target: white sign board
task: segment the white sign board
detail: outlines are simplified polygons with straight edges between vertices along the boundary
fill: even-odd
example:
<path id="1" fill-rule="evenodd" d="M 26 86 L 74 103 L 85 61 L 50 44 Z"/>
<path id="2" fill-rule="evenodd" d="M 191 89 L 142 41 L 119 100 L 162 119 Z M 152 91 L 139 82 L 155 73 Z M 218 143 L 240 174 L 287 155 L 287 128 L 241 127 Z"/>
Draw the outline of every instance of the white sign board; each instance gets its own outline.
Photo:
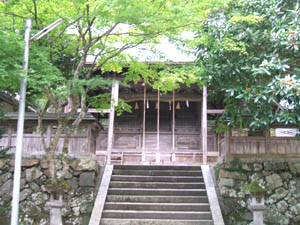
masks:
<path id="1" fill-rule="evenodd" d="M 300 131 L 298 129 L 294 128 L 276 128 L 275 131 L 275 136 L 278 137 L 294 137 L 297 135 L 295 134 L 300 134 Z"/>

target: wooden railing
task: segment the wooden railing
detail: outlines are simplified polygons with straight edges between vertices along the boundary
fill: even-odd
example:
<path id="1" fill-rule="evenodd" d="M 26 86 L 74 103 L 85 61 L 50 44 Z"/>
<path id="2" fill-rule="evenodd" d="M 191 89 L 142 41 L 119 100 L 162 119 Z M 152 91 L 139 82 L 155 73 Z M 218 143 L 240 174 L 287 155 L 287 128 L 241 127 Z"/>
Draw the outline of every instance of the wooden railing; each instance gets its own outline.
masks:
<path id="1" fill-rule="evenodd" d="M 68 154 L 75 157 L 78 156 L 94 154 L 95 152 L 95 139 L 87 134 L 77 135 L 75 134 L 70 137 L 69 141 L 68 150 Z M 41 135 L 37 134 L 24 134 L 23 141 L 23 156 L 38 156 L 45 154 L 44 148 L 43 150 Z M 10 147 L 10 153 L 13 153 L 15 151 L 16 143 L 16 134 L 7 134 L 2 136 L 2 139 L 0 139 L 0 146 Z M 65 135 L 62 135 L 59 141 L 57 148 L 57 154 L 61 153 L 63 146 Z M 46 142 L 50 143 L 49 142 L 49 138 L 46 138 Z M 55 138 L 52 134 L 50 138 Z"/>
<path id="2" fill-rule="evenodd" d="M 293 137 L 271 137 L 267 135 L 265 136 L 231 136 L 227 133 L 224 138 L 220 139 L 219 143 L 218 143 L 220 151 L 221 151 L 221 155 L 229 157 L 249 156 L 249 157 L 253 156 L 274 155 L 278 155 L 291 156 L 300 155 L 300 141 Z"/>

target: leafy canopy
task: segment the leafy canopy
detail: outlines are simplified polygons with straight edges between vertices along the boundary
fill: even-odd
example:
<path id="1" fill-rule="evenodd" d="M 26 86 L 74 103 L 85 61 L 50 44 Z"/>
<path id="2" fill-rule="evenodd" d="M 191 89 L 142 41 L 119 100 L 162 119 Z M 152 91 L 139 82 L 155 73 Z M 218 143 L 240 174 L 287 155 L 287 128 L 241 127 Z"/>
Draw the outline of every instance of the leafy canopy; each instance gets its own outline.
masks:
<path id="1" fill-rule="evenodd" d="M 268 129 L 271 124 L 277 123 L 292 124 L 300 126 L 300 54 L 299 50 L 300 40 L 300 11 L 299 2 L 290 0 L 285 1 L 277 0 L 241 0 L 228 2 L 223 9 L 213 12 L 203 25 L 199 31 L 198 46 L 198 66 L 202 68 L 202 76 L 208 77 L 207 84 L 212 85 L 211 98 L 216 99 L 224 99 L 222 107 L 226 109 L 220 119 L 219 128 L 224 129 L 231 127 L 249 127 L 253 129 Z"/>

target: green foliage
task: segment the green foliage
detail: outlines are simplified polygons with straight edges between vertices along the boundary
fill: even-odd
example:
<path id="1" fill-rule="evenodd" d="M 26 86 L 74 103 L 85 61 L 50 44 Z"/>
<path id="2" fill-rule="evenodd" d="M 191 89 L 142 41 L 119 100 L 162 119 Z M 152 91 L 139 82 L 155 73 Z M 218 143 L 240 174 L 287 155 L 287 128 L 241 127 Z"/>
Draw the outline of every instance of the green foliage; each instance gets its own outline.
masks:
<path id="1" fill-rule="evenodd" d="M 8 31 L 4 30 L 0 30 L 0 90 L 6 90 L 14 94 L 18 90 L 20 81 L 20 76 L 21 78 L 23 72 L 22 69 L 22 51 L 19 50 L 22 49 L 21 41 L 21 37 L 13 32 Z"/>
<path id="2" fill-rule="evenodd" d="M 72 186 L 71 186 L 63 179 L 59 179 L 56 177 L 57 178 L 50 179 L 45 182 L 45 186 L 47 190 L 58 195 L 60 195 L 64 193 L 66 193 L 72 190 Z"/>
<path id="3" fill-rule="evenodd" d="M 245 16 L 233 16 L 229 21 L 229 23 L 237 24 L 238 23 L 245 23 L 249 25 L 254 25 L 258 23 L 263 21 L 263 17 L 262 16 L 252 15 L 249 15 Z"/>
<path id="4" fill-rule="evenodd" d="M 7 1 L 0 3 L 0 18 L 2 22 L 0 26 L 0 48 L 3 53 L 0 63 L 0 81 L 2 89 L 15 88 L 11 92 L 16 93 L 19 82 L 22 76 L 22 41 L 24 30 L 24 21 L 26 17 L 33 17 L 32 33 L 36 33 L 43 27 L 60 18 L 64 20 L 63 24 L 52 31 L 45 37 L 38 41 L 31 43 L 28 82 L 28 102 L 42 108 L 49 99 L 55 107 L 64 105 L 68 98 L 78 96 L 85 95 L 91 90 L 107 86 L 100 77 L 93 76 L 95 71 L 120 73 L 125 66 L 129 65 L 125 80 L 136 82 L 140 79 L 144 79 L 147 83 L 163 87 L 167 86 L 166 91 L 171 89 L 186 81 L 188 84 L 195 82 L 195 76 L 190 73 L 186 76 L 186 70 L 180 71 L 167 68 L 166 72 L 162 69 L 160 74 L 162 78 L 158 79 L 157 70 L 137 62 L 138 59 L 128 55 L 125 50 L 144 44 L 154 46 L 160 42 L 162 36 L 174 39 L 184 30 L 192 30 L 198 27 L 199 22 L 205 18 L 210 10 L 218 6 L 220 1 L 186 1 L 177 0 L 167 1 L 129 0 L 121 2 L 117 0 L 93 1 L 95 0 L 82 1 L 54 0 L 50 2 L 46 0 L 36 1 L 29 0 Z M 89 67 L 83 67 L 87 54 L 95 55 L 95 64 Z M 60 101 L 62 104 L 54 104 Z M 11 80 L 14 76 L 16 80 Z"/>
<path id="5" fill-rule="evenodd" d="M 109 93 L 103 93 L 105 94 L 101 94 L 94 96 L 90 97 L 88 100 L 89 104 L 94 108 L 95 108 L 100 112 L 105 109 L 110 109 L 111 98 L 111 94 Z M 124 100 L 119 98 L 118 100 L 118 104 L 115 108 L 115 110 L 117 114 L 117 116 L 119 116 L 124 112 L 132 112 L 131 107 L 130 105 L 125 102 L 124 101 Z"/>
<path id="6" fill-rule="evenodd" d="M 266 193 L 267 191 L 264 187 L 260 185 L 256 182 L 252 182 L 246 186 L 245 191 L 247 191 L 254 195 L 262 195 Z"/>
<path id="7" fill-rule="evenodd" d="M 253 129 L 269 129 L 270 125 L 275 123 L 300 125 L 300 72 L 299 68 L 300 58 L 299 48 L 300 28 L 300 10 L 299 3 L 292 1 L 268 0 L 264 1 L 256 0 L 241 0 L 237 1 L 229 1 L 223 10 L 214 11 L 199 31 L 198 63 L 203 69 L 202 73 L 211 75 L 208 83 L 214 87 L 210 95 L 214 95 L 219 99 L 224 99 L 223 104 L 225 111 L 218 120 L 219 130 L 225 130 L 231 127 L 249 127 Z"/>

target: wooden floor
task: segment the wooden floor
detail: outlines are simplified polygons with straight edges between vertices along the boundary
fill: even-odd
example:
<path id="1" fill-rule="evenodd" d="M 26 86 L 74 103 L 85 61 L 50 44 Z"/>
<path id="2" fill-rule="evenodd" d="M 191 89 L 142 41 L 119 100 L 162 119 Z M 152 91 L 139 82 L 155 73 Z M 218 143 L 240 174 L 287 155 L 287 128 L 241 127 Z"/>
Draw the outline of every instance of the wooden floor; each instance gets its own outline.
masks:
<path id="1" fill-rule="evenodd" d="M 155 151 L 148 149 L 143 150 L 145 151 L 134 151 L 131 149 L 126 149 L 118 150 L 114 149 L 112 153 L 112 157 L 111 162 L 112 164 L 121 165 L 199 165 L 203 164 L 202 152 L 197 151 L 193 150 L 188 151 L 188 150 L 172 153 L 172 151 L 167 151 L 161 152 Z M 207 164 L 214 164 L 218 162 L 218 156 L 217 152 L 208 156 L 207 157 Z M 100 164 L 105 164 L 105 160 L 106 156 L 104 152 L 97 152 L 96 155 L 98 160 Z"/>

